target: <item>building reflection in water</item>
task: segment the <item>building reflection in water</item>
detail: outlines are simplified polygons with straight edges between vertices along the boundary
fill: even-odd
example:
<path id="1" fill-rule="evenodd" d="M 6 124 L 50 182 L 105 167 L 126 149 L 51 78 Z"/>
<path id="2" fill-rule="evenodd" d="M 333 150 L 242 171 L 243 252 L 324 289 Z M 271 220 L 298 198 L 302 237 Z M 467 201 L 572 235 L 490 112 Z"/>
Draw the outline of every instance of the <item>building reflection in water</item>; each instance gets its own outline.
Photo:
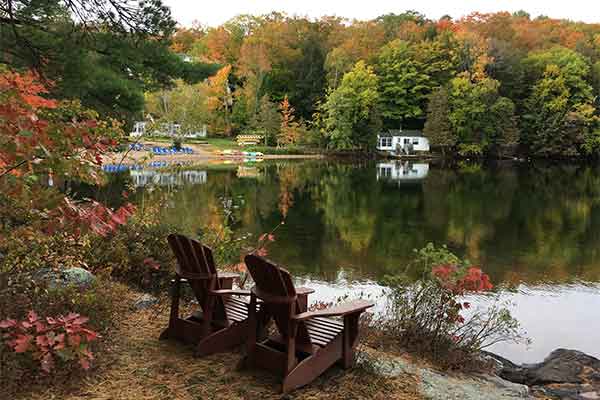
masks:
<path id="1" fill-rule="evenodd" d="M 417 163 L 406 161 L 395 161 L 397 162 L 389 161 L 391 162 L 379 163 L 376 166 L 377 175 L 376 176 L 378 181 L 383 180 L 396 181 L 399 185 L 402 183 L 418 183 L 428 176 L 429 168 L 429 163 Z"/>
<path id="2" fill-rule="evenodd" d="M 144 187 L 149 185 L 166 186 L 172 186 L 195 185 L 207 183 L 207 171 L 203 170 L 160 170 L 168 165 L 162 161 L 158 163 L 150 163 L 146 168 L 139 165 L 103 165 L 103 171 L 110 173 L 115 173 L 129 171 L 130 177 L 132 182 L 135 187 Z"/>

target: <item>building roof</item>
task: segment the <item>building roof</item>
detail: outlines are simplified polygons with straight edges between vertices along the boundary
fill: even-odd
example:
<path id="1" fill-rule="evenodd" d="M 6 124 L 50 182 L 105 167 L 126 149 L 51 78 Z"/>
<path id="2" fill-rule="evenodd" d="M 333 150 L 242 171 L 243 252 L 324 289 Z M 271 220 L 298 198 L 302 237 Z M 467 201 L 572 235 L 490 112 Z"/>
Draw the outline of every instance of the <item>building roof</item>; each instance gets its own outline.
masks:
<path id="1" fill-rule="evenodd" d="M 422 132 L 418 130 L 404 130 L 394 129 L 390 129 L 386 132 L 382 132 L 378 135 L 381 137 L 404 136 L 407 137 L 422 137 L 424 136 Z"/>

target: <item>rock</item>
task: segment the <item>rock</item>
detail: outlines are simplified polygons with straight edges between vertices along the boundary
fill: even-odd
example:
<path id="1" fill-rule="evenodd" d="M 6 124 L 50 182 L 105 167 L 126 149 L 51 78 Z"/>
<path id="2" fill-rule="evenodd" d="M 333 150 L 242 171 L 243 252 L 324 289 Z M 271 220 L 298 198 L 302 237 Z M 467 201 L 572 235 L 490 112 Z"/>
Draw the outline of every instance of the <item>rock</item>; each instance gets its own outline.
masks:
<path id="1" fill-rule="evenodd" d="M 589 400 L 598 400 L 600 399 L 600 395 L 598 392 L 594 391 L 595 392 L 589 392 L 581 393 L 580 396 L 581 397 L 584 399 Z"/>
<path id="2" fill-rule="evenodd" d="M 600 360 L 576 350 L 559 349 L 554 351 L 541 363 L 518 366 L 494 354 L 495 359 L 502 363 L 502 368 L 499 374 L 502 378 L 513 382 L 522 383 L 532 387 L 533 392 L 553 399 L 568 399 L 579 400 L 600 399 Z"/>
<path id="3" fill-rule="evenodd" d="M 517 399 L 530 399 L 528 386 L 509 382 L 497 376 L 480 374 L 475 376 L 458 374 L 450 375 L 438 372 L 428 368 L 418 366 L 401 357 L 397 357 L 384 353 L 368 350 L 362 350 L 357 357 L 357 364 L 373 373 L 388 377 L 393 377 L 405 374 L 415 375 L 419 382 L 419 391 L 423 397 L 433 400 L 447 400 L 451 399 L 468 400 L 494 400 Z"/>
<path id="4" fill-rule="evenodd" d="M 149 294 L 143 294 L 142 296 L 135 301 L 134 305 L 133 305 L 136 310 L 141 310 L 149 308 L 159 303 L 159 300 L 155 297 Z"/>
<path id="5" fill-rule="evenodd" d="M 55 270 L 47 268 L 39 270 L 34 276 L 34 279 L 46 281 L 49 288 L 56 288 L 65 287 L 70 285 L 74 285 L 80 288 L 86 288 L 93 284 L 96 278 L 92 273 L 82 268 L 76 267 L 65 269 Z"/>
<path id="6" fill-rule="evenodd" d="M 464 400 L 493 400 L 516 399 L 530 399 L 529 390 L 527 386 L 506 381 L 499 377 L 490 375 L 479 375 L 475 377 L 470 376 L 458 375 L 451 376 L 428 369 L 423 369 L 420 375 L 420 392 L 426 399 L 437 400 L 457 399 Z"/>
<path id="7" fill-rule="evenodd" d="M 74 267 L 76 268 L 71 268 L 61 271 L 61 277 L 66 284 L 73 284 L 80 287 L 87 287 L 91 285 L 96 279 L 94 275 L 90 272 L 82 268 Z"/>

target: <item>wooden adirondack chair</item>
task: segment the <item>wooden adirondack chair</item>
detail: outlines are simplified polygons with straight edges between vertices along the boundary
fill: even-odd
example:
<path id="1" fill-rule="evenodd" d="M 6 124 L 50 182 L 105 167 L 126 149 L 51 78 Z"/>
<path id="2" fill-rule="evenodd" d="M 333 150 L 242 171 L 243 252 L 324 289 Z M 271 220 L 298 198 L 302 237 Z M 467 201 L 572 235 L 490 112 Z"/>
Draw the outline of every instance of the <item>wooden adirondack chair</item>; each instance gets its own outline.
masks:
<path id="1" fill-rule="evenodd" d="M 357 341 L 360 314 L 375 304 L 361 300 L 319 311 L 307 311 L 307 297 L 312 290 L 296 289 L 293 284 L 290 273 L 267 260 L 255 255 L 246 255 L 245 262 L 255 283 L 251 293 L 247 354 L 243 362 L 243 367 L 261 367 L 283 377 L 282 392 L 285 393 L 309 383 L 331 366 L 337 362 L 345 369 L 353 364 L 354 349 Z M 265 340 L 257 339 L 256 333 L 261 324 L 268 322 L 272 317 L 277 328 L 277 334 L 268 336 Z M 262 300 L 260 316 L 254 310 L 258 299 Z M 327 317 L 342 317 L 342 321 Z"/>
<path id="2" fill-rule="evenodd" d="M 180 340 L 186 343 L 196 344 L 196 355 L 201 356 L 221 352 L 244 342 L 248 329 L 248 303 L 239 298 L 239 296 L 250 296 L 250 292 L 246 290 L 232 290 L 233 280 L 239 275 L 230 273 L 218 273 L 214 263 L 211 249 L 197 241 L 178 234 L 170 234 L 167 239 L 177 259 L 176 272 L 176 277 L 173 281 L 171 309 L 168 328 L 161 333 L 160 339 L 170 338 Z M 202 310 L 185 318 L 180 318 L 179 303 L 181 292 L 181 284 L 188 282 Z"/>

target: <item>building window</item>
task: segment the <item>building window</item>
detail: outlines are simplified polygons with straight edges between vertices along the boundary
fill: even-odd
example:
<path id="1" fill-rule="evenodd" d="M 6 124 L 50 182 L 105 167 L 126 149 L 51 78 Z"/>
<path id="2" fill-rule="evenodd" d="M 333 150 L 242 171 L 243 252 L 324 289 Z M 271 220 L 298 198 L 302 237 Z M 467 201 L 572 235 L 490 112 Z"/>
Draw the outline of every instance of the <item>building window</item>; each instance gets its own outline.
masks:
<path id="1" fill-rule="evenodd" d="M 403 142 L 404 142 L 405 146 L 406 145 L 410 144 L 410 140 L 409 138 L 405 138 Z"/>
<path id="2" fill-rule="evenodd" d="M 392 171 L 391 167 L 380 167 L 380 176 L 386 178 L 387 178 L 391 177 L 392 173 Z"/>
<path id="3" fill-rule="evenodd" d="M 413 138 L 412 140 L 412 144 L 414 145 L 418 145 L 419 143 L 419 138 Z"/>
<path id="4" fill-rule="evenodd" d="M 392 145 L 392 137 L 381 137 L 380 140 L 380 147 L 391 147 Z"/>

